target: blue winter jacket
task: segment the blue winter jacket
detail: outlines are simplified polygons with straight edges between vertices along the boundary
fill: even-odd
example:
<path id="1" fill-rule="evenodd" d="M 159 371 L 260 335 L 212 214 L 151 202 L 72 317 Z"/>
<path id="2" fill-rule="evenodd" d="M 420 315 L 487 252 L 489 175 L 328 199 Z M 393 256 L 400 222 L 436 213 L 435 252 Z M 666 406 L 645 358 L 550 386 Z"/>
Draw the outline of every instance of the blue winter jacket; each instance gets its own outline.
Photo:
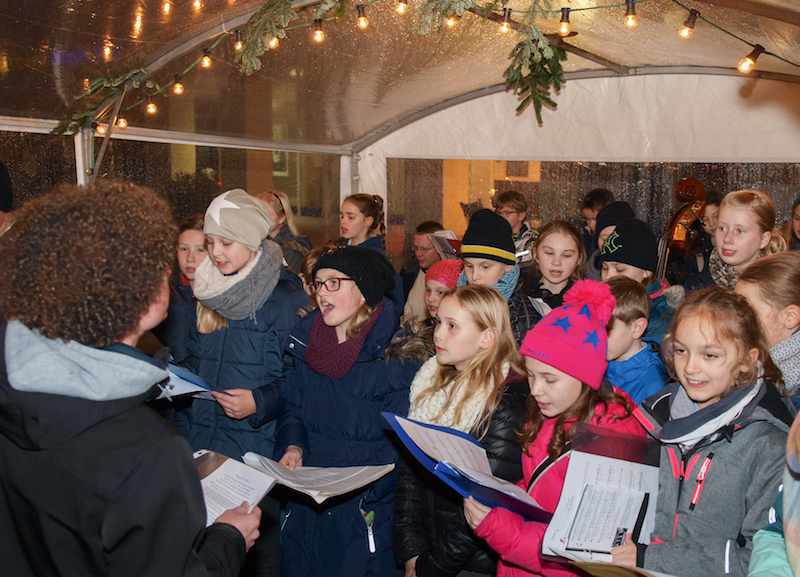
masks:
<path id="1" fill-rule="evenodd" d="M 191 286 L 185 285 L 179 280 L 171 289 L 167 318 L 156 327 L 152 331 L 162 344 L 168 347 L 174 362 L 181 363 L 186 357 L 188 353 L 188 343 L 191 330 L 192 316 L 195 303 Z"/>
<path id="2" fill-rule="evenodd" d="M 257 413 L 248 418 L 237 420 L 227 417 L 222 408 L 216 401 L 196 399 L 187 414 L 186 435 L 192 450 L 206 448 L 238 459 L 249 450 L 268 457 L 274 453 L 275 421 L 284 408 L 283 384 L 286 371 L 283 361 L 283 353 L 288 335 L 299 319 L 297 311 L 309 304 L 309 299 L 300 286 L 297 277 L 284 269 L 278 283 L 269 298 L 256 313 L 256 319 L 231 320 L 228 327 L 203 335 L 196 333 L 196 314 L 193 314 L 192 334 L 185 366 L 218 387 L 227 389 L 240 388 L 253 390 Z"/>
<path id="3" fill-rule="evenodd" d="M 645 348 L 627 360 L 609 362 L 605 376 L 613 385 L 627 393 L 637 404 L 641 404 L 643 400 L 661 391 L 670 381 L 668 373 L 652 343 L 644 341 Z"/>
<path id="4" fill-rule="evenodd" d="M 385 352 L 395 331 L 397 313 L 391 299 L 384 298 L 384 310 L 368 335 L 356 362 L 343 378 L 336 380 L 314 372 L 304 360 L 311 327 L 320 313 L 315 311 L 302 320 L 290 335 L 287 352 L 292 358 L 293 366 L 285 382 L 286 409 L 278 421 L 275 458 L 279 459 L 289 445 L 299 445 L 303 452 L 303 465 L 329 467 L 397 463 L 398 455 L 390 438 L 390 429 L 380 413 L 385 411 L 407 415 L 411 382 L 421 362 L 386 358 Z M 397 575 L 391 544 L 395 477 L 392 472 L 363 490 L 347 497 L 329 500 L 319 507 L 306 506 L 307 501 L 290 502 L 287 506 L 287 517 L 282 534 L 282 573 L 296 577 L 316 575 L 358 577 L 364 575 Z M 367 527 L 360 511 L 374 512 L 373 531 L 375 551 L 370 553 Z"/>

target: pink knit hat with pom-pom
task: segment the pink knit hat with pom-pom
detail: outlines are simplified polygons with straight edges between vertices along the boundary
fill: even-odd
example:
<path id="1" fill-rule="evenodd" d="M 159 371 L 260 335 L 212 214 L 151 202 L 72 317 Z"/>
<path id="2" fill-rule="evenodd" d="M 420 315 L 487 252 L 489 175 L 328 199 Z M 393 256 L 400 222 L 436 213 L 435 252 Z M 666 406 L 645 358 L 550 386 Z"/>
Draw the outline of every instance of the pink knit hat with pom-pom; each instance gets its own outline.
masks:
<path id="1" fill-rule="evenodd" d="M 458 277 L 463 269 L 463 261 L 456 259 L 445 259 L 437 262 L 428 269 L 425 276 L 425 280 L 434 280 L 439 282 L 451 289 L 456 287 Z"/>
<path id="2" fill-rule="evenodd" d="M 524 338 L 520 352 L 524 356 L 535 358 L 579 380 L 595 390 L 599 389 L 608 364 L 606 360 L 608 338 L 606 328 L 616 305 L 616 300 L 607 284 L 589 280 L 577 281 L 563 298 L 564 305 L 554 309 L 530 330 Z"/>

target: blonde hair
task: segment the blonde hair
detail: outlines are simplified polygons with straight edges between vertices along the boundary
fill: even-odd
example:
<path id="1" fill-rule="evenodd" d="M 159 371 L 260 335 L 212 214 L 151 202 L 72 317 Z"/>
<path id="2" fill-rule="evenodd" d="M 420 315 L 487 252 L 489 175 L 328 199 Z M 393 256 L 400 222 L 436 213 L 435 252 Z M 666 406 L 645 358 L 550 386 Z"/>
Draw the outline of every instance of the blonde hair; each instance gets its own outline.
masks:
<path id="1" fill-rule="evenodd" d="M 380 234 L 382 238 L 382 244 L 385 251 L 386 247 L 386 231 L 383 198 L 377 195 L 361 194 L 354 194 L 345 198 L 342 203 L 349 202 L 355 205 L 359 211 L 365 218 L 372 217 L 373 221 L 372 226 L 367 229 L 367 238 Z"/>
<path id="2" fill-rule="evenodd" d="M 285 224 L 294 236 L 300 236 L 300 232 L 293 219 L 293 213 L 291 205 L 287 195 L 283 192 L 278 190 L 269 190 L 258 195 L 259 199 L 270 206 L 278 216 L 285 216 Z"/>
<path id="3" fill-rule="evenodd" d="M 199 334 L 209 334 L 217 330 L 228 327 L 228 319 L 224 317 L 218 312 L 205 306 L 198 300 L 196 304 L 197 330 Z"/>
<path id="4" fill-rule="evenodd" d="M 792 251 L 770 255 L 756 260 L 745 269 L 739 277 L 738 282 L 746 282 L 755 286 L 759 297 L 776 310 L 782 310 L 791 305 L 800 306 L 800 253 Z"/>
<path id="5" fill-rule="evenodd" d="M 711 287 L 690 294 L 678 308 L 668 331 L 663 340 L 663 347 L 665 364 L 673 378 L 677 378 L 674 367 L 674 340 L 677 329 L 684 320 L 694 317 L 702 319 L 714 330 L 714 337 L 718 343 L 729 342 L 733 343 L 737 351 L 738 357 L 734 367 L 749 363 L 749 351 L 756 348 L 760 364 L 755 362 L 747 373 L 734 372 L 735 387 L 749 384 L 756 380 L 763 364 L 764 377 L 775 379 L 777 371 L 769 356 L 763 329 L 757 314 L 744 297 L 728 289 L 720 287 Z"/>
<path id="6" fill-rule="evenodd" d="M 519 375 L 525 375 L 525 368 L 513 337 L 508 306 L 501 294 L 493 288 L 473 285 L 453 288 L 445 294 L 442 301 L 449 298 L 455 299 L 461 308 L 467 313 L 480 331 L 490 329 L 496 331 L 496 339 L 493 346 L 486 349 L 480 349 L 461 373 L 449 365 L 442 365 L 433 384 L 421 392 L 416 401 L 417 405 L 430 398 L 440 390 L 444 390 L 446 394 L 446 401 L 436 418 L 443 417 L 453 402 L 453 392 L 463 387 L 467 390 L 455 407 L 454 422 L 460 421 L 466 404 L 477 396 L 483 397 L 481 416 L 474 427 L 482 427 L 481 439 L 488 429 L 493 412 L 499 404 L 505 389 L 505 379 L 502 369 L 503 363 L 507 362 L 511 363 L 511 371 Z"/>
<path id="7" fill-rule="evenodd" d="M 766 194 L 757 190 L 739 190 L 726 195 L 720 204 L 720 211 L 726 207 L 749 211 L 761 230 L 762 234 L 767 231 L 771 232 L 771 239 L 769 243 L 762 251 L 764 255 L 775 254 L 786 250 L 786 241 L 783 236 L 781 229 L 775 227 L 776 214 L 773 200 Z"/>

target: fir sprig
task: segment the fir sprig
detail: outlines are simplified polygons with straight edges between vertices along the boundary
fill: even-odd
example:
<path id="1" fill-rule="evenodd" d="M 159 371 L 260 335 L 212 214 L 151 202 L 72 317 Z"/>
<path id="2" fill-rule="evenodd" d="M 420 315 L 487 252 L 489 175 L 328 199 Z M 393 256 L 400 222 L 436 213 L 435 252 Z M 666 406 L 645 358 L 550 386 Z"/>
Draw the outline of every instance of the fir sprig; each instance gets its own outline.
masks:
<path id="1" fill-rule="evenodd" d="M 268 0 L 261 9 L 254 13 L 243 28 L 242 34 L 243 48 L 237 57 L 241 64 L 240 71 L 246 75 L 250 75 L 259 70 L 262 65 L 260 58 L 266 51 L 272 38 L 282 39 L 286 37 L 284 28 L 298 17 L 297 13 L 292 7 L 292 0 Z"/>

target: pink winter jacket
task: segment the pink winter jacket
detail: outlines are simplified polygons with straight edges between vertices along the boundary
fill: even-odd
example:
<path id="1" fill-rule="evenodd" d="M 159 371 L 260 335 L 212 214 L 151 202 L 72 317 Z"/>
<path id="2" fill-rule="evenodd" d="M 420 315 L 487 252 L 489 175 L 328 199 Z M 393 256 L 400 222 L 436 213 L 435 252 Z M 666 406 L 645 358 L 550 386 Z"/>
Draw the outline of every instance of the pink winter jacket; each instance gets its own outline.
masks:
<path id="1" fill-rule="evenodd" d="M 547 525 L 543 523 L 525 521 L 523 517 L 504 508 L 498 507 L 493 509 L 475 531 L 476 535 L 484 539 L 501 557 L 496 577 L 520 577 L 532 574 L 557 577 L 565 577 L 579 574 L 569 569 L 569 565 L 543 560 L 541 556 L 541 545 Z M 555 511 L 562 490 L 569 458 L 563 458 L 545 472 L 536 482 L 529 493 L 546 511 Z M 528 454 L 522 454 L 523 479 L 517 484 L 525 490 L 532 474 L 543 460 L 547 458 L 547 445 L 552 435 L 556 418 L 546 419 L 541 430 L 529 448 Z M 614 419 L 610 417 L 624 414 L 624 410 L 620 405 L 612 404 L 607 414 L 600 420 L 604 406 L 601 402 L 596 408 L 592 424 L 635 435 L 645 436 L 645 431 L 637 420 L 631 416 L 624 419 Z"/>

